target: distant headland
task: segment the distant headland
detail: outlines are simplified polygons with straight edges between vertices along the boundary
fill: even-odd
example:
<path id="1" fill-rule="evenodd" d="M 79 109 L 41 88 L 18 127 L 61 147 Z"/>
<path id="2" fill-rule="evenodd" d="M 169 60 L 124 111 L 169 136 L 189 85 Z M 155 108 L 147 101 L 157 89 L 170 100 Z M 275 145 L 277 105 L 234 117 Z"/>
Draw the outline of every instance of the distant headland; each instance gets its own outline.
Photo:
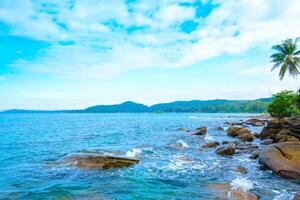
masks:
<path id="1" fill-rule="evenodd" d="M 175 102 L 155 104 L 156 105 L 149 106 L 142 104 L 129 101 L 120 104 L 110 105 L 98 105 L 79 110 L 31 110 L 13 109 L 4 111 L 1 113 L 168 113 L 175 112 L 182 113 L 186 112 L 199 113 L 263 113 L 267 112 L 267 106 L 272 100 L 272 98 L 261 98 L 254 100 L 227 100 L 223 99 L 207 100 L 176 101 Z"/>

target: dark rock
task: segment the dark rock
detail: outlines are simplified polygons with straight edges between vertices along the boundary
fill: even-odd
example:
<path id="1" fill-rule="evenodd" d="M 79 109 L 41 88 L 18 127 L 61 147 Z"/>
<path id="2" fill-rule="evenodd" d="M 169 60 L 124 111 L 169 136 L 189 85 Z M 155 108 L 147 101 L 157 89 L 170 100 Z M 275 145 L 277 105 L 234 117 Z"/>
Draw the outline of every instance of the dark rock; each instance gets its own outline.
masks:
<path id="1" fill-rule="evenodd" d="M 197 128 L 197 131 L 193 134 L 196 135 L 205 135 L 207 131 L 207 127 L 201 127 Z"/>
<path id="2" fill-rule="evenodd" d="M 217 127 L 216 131 L 217 130 L 219 131 L 223 131 L 226 130 L 222 127 Z"/>
<path id="3" fill-rule="evenodd" d="M 218 142 L 210 142 L 212 143 L 208 143 L 202 146 L 202 148 L 213 148 L 218 146 L 221 144 Z"/>
<path id="4" fill-rule="evenodd" d="M 222 145 L 230 143 L 229 141 L 224 141 L 223 140 Z"/>
<path id="5" fill-rule="evenodd" d="M 255 133 L 253 134 L 255 138 L 260 138 L 260 133 Z"/>
<path id="6" fill-rule="evenodd" d="M 101 155 L 92 154 L 90 154 L 85 155 L 75 155 L 65 158 L 65 162 L 69 164 L 74 165 L 80 168 L 91 169 L 105 169 L 118 168 L 127 167 L 139 163 L 139 160 L 117 157 Z"/>
<path id="7" fill-rule="evenodd" d="M 216 153 L 223 156 L 229 155 L 233 155 L 235 152 L 236 145 L 233 143 L 228 143 L 230 144 L 222 145 L 216 149 L 215 153 Z"/>
<path id="8" fill-rule="evenodd" d="M 261 151 L 259 156 L 259 160 L 262 165 L 267 168 L 273 170 L 275 173 L 284 178 L 300 180 L 300 143 L 298 142 L 283 142 L 265 146 Z"/>
<path id="9" fill-rule="evenodd" d="M 230 126 L 227 130 L 227 134 L 232 137 L 236 137 L 238 135 L 236 133 L 238 129 L 242 128 L 240 127 L 231 126 L 231 128 Z"/>
<path id="10" fill-rule="evenodd" d="M 239 167 L 236 167 L 235 171 L 241 174 L 246 174 L 247 172 L 246 168 L 242 166 L 237 166 Z"/>
<path id="11" fill-rule="evenodd" d="M 271 139 L 265 139 L 261 141 L 261 144 L 264 145 L 268 145 L 273 143 L 273 140 Z"/>
<path id="12" fill-rule="evenodd" d="M 259 157 L 260 151 L 258 150 L 254 150 L 256 151 L 253 151 L 249 158 L 252 159 L 257 159 Z"/>

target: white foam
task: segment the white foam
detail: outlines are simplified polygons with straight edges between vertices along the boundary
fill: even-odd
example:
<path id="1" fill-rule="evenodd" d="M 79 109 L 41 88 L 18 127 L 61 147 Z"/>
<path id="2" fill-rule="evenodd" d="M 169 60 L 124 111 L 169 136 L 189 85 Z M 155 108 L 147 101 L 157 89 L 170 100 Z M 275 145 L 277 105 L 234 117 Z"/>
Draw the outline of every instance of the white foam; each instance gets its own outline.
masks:
<path id="1" fill-rule="evenodd" d="M 190 119 L 196 119 L 200 117 L 194 116 L 189 116 Z"/>
<path id="2" fill-rule="evenodd" d="M 209 140 L 210 141 L 215 140 L 215 139 L 212 135 L 208 134 L 206 134 L 204 138 L 205 140 Z"/>
<path id="3" fill-rule="evenodd" d="M 128 157 L 134 158 L 139 157 L 142 152 L 142 150 L 138 148 L 133 148 L 131 151 L 127 151 L 126 154 L 127 158 Z"/>
<path id="4" fill-rule="evenodd" d="M 249 180 L 247 178 L 241 177 L 239 177 L 235 179 L 229 184 L 234 188 L 240 188 L 246 190 L 254 189 L 253 188 L 253 183 Z"/>
<path id="5" fill-rule="evenodd" d="M 180 140 L 177 141 L 177 144 L 179 144 L 183 147 L 186 148 L 190 146 L 184 141 L 180 139 Z"/>

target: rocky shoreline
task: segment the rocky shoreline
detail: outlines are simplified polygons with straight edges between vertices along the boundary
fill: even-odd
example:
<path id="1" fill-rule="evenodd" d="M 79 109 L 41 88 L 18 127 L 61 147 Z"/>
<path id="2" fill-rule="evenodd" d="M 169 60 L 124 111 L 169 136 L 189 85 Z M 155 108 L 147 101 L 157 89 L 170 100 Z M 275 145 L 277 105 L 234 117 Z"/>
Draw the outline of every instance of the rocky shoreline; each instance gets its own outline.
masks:
<path id="1" fill-rule="evenodd" d="M 199 148 L 203 150 L 210 149 L 214 149 L 216 156 L 227 156 L 244 155 L 251 159 L 255 160 L 260 163 L 262 170 L 272 170 L 274 174 L 286 179 L 300 182 L 300 118 L 290 118 L 278 120 L 264 116 L 261 118 L 249 118 L 245 121 L 233 122 L 225 122 L 223 127 L 217 127 L 217 131 L 222 131 L 226 133 L 229 141 L 214 141 L 204 144 Z M 127 158 L 123 156 L 114 155 L 88 154 L 66 156 L 62 161 L 62 163 L 85 169 L 97 169 L 104 170 L 116 168 L 128 167 L 139 163 L 138 159 Z M 207 187 L 219 192 L 221 200 L 225 196 L 229 194 L 231 199 L 237 199 L 254 200 L 259 199 L 259 196 L 248 190 L 233 187 L 226 183 L 219 183 L 217 184 L 211 184 Z M 212 127 L 202 126 L 194 130 L 188 130 L 184 128 L 179 128 L 178 131 L 197 137 L 204 137 Z M 183 142 L 182 143 L 170 144 L 169 147 L 179 150 L 187 145 Z M 242 166 L 236 166 L 236 173 L 245 174 L 249 170 Z M 260 133 L 252 133 L 250 127 L 264 127 Z M 296 193 L 294 200 L 299 200 L 300 193 Z"/>

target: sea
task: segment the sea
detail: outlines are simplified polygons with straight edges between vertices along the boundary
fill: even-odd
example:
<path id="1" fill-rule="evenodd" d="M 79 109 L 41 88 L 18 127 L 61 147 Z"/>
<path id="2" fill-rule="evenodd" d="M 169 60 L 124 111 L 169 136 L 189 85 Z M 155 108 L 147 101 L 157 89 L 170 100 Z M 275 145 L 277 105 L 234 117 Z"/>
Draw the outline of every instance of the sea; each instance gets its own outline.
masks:
<path id="1" fill-rule="evenodd" d="M 229 114 L 183 113 L 118 113 L 106 114 L 58 113 L 10 114 L 0 114 L 0 199 L 69 200 L 96 200 L 100 199 L 111 200 L 151 199 L 156 200 L 187 200 L 198 199 L 209 200 L 230 198 L 223 193 L 211 187 L 211 185 L 224 184 L 250 191 L 256 194 L 263 200 L 285 200 L 292 199 L 295 193 L 300 190 L 300 184 L 277 176 L 270 171 L 262 168 L 257 160 L 248 159 L 248 154 L 237 154 L 233 156 L 220 156 L 215 153 L 215 149 L 202 149 L 201 146 L 211 141 L 231 141 L 235 139 L 227 136 L 226 131 L 219 130 L 218 126 L 226 128 L 225 122 L 234 122 L 250 118 L 251 114 Z M 68 156 L 76 153 L 101 153 L 112 154 L 140 160 L 139 164 L 125 168 L 104 170 L 90 169 L 80 169 L 75 166 L 65 165 L 58 162 Z M 180 129 L 193 130 L 202 126 L 207 126 L 208 130 L 206 136 L 197 136 Z M 237 166 L 244 166 L 248 171 L 245 175 L 235 171 Z M 249 127 L 253 133 L 261 131 L 262 127 Z M 256 139 L 254 143 L 260 143 Z"/>

